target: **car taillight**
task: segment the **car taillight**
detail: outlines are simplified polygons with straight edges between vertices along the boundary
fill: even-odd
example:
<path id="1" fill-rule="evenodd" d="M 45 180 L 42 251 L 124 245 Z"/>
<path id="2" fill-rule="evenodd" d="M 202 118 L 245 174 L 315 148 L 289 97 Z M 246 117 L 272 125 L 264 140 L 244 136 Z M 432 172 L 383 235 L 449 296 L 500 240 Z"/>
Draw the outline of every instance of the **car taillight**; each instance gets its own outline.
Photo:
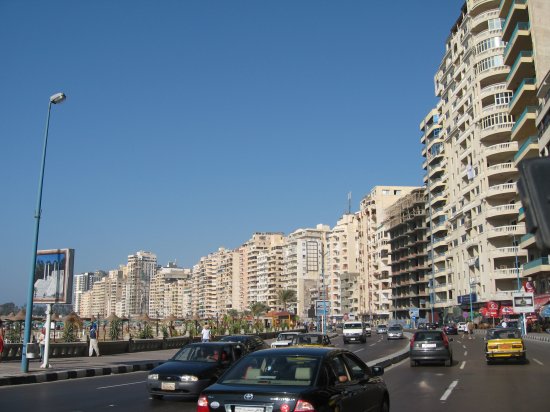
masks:
<path id="1" fill-rule="evenodd" d="M 306 401 L 300 400 L 298 400 L 296 406 L 294 410 L 294 412 L 315 412 L 315 409 L 312 404 Z"/>
<path id="2" fill-rule="evenodd" d="M 206 396 L 202 395 L 198 398 L 197 404 L 197 408 L 196 412 L 209 412 L 208 400 Z"/>
<path id="3" fill-rule="evenodd" d="M 415 341 L 414 335 L 410 340 L 410 349 L 412 349 L 414 344 L 414 339 Z"/>
<path id="4" fill-rule="evenodd" d="M 443 340 L 444 346 L 448 348 L 449 344 L 449 342 L 448 338 L 446 334 L 442 334 L 443 338 Z"/>

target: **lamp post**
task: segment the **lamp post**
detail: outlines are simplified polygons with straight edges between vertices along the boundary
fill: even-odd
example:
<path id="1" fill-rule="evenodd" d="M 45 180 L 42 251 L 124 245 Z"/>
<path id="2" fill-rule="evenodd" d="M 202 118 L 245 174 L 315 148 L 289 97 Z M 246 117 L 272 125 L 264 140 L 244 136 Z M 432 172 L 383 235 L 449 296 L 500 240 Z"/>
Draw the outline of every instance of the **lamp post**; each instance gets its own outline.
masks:
<path id="1" fill-rule="evenodd" d="M 517 293 L 521 292 L 521 288 L 522 286 L 520 278 L 520 275 L 518 253 L 519 246 L 514 233 L 513 238 L 513 242 L 515 254 L 515 267 L 517 283 Z M 525 319 L 525 314 L 522 313 L 520 316 L 521 330 L 522 335 L 525 335 L 527 331 Z"/>
<path id="2" fill-rule="evenodd" d="M 51 108 L 51 104 L 58 104 L 64 101 L 66 97 L 64 93 L 56 93 L 50 97 L 48 107 L 47 118 L 45 130 L 43 149 L 41 168 L 39 182 L 37 205 L 35 212 L 35 233 L 32 254 L 31 270 L 29 276 L 29 284 L 27 298 L 27 306 L 25 322 L 25 329 L 23 345 L 23 350 L 21 366 L 22 372 L 27 373 L 29 363 L 26 352 L 27 345 L 30 341 L 32 325 L 31 323 L 32 319 L 34 284 L 38 244 L 41 210 L 44 174 L 47 148 L 49 124 Z"/>

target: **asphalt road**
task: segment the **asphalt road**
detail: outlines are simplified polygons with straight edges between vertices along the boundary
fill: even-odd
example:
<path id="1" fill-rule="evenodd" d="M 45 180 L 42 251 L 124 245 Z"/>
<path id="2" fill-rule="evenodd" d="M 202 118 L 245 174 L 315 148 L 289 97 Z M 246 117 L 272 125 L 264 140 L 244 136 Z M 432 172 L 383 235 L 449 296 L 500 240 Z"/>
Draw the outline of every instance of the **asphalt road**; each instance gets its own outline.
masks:
<path id="1" fill-rule="evenodd" d="M 483 340 L 478 337 L 474 341 L 459 337 L 452 342 L 455 361 L 452 367 L 433 365 L 410 368 L 408 359 L 387 369 L 384 376 L 390 392 L 391 402 L 391 411 L 464 411 L 465 407 L 471 411 L 496 411 L 500 412 L 532 410 L 549 411 L 543 390 L 547 385 L 545 379 L 548 375 L 546 369 L 550 362 L 550 347 L 549 343 L 527 342 L 529 363 L 524 365 L 503 363 L 489 366 L 485 364 L 483 353 Z M 0 397 L 2 409 L 12 411 L 25 411 L 29 410 L 65 412 L 110 410 L 115 411 L 196 411 L 196 402 L 168 399 L 160 401 L 150 400 L 145 387 L 146 371 L 127 374 L 7 387 L 0 387 Z M 332 340 L 338 346 L 344 346 L 353 351 L 364 360 L 368 361 L 391 354 L 405 346 L 408 340 L 386 341 L 384 336 L 373 335 L 365 344 L 343 345 L 340 337 Z"/>

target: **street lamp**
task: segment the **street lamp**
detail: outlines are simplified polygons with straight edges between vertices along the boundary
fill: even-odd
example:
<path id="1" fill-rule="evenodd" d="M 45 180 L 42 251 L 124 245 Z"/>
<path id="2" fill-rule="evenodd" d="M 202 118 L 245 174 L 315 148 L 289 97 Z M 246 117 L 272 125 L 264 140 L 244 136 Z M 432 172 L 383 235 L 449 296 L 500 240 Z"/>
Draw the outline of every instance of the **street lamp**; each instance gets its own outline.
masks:
<path id="1" fill-rule="evenodd" d="M 63 93 L 56 93 L 50 97 L 48 105 L 47 119 L 46 123 L 41 168 L 39 181 L 37 205 L 35 212 L 35 233 L 32 254 L 31 270 L 29 276 L 29 283 L 27 299 L 27 306 L 25 322 L 25 329 L 23 345 L 23 349 L 21 367 L 22 372 L 27 373 L 28 371 L 27 345 L 30 341 L 32 325 L 33 296 L 34 292 L 34 279 L 36 267 L 37 252 L 41 212 L 41 208 L 44 174 L 47 148 L 50 113 L 52 104 L 58 104 L 64 101 L 67 96 Z"/>

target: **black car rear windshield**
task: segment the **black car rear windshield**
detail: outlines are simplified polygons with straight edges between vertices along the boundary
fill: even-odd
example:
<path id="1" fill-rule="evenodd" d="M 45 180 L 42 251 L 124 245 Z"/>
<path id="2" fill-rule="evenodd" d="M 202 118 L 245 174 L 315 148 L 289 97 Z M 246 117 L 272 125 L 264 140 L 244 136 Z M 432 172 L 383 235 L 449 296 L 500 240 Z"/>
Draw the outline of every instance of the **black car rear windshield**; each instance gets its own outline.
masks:
<path id="1" fill-rule="evenodd" d="M 414 340 L 417 341 L 443 341 L 443 335 L 442 333 L 438 331 L 432 332 L 427 331 L 425 332 L 416 332 L 415 335 Z"/>
<path id="2" fill-rule="evenodd" d="M 317 373 L 321 358 L 305 355 L 277 355 L 272 352 L 267 354 L 251 355 L 244 358 L 233 368 L 226 373 L 218 382 L 222 384 L 241 385 L 262 385 L 311 386 Z"/>

